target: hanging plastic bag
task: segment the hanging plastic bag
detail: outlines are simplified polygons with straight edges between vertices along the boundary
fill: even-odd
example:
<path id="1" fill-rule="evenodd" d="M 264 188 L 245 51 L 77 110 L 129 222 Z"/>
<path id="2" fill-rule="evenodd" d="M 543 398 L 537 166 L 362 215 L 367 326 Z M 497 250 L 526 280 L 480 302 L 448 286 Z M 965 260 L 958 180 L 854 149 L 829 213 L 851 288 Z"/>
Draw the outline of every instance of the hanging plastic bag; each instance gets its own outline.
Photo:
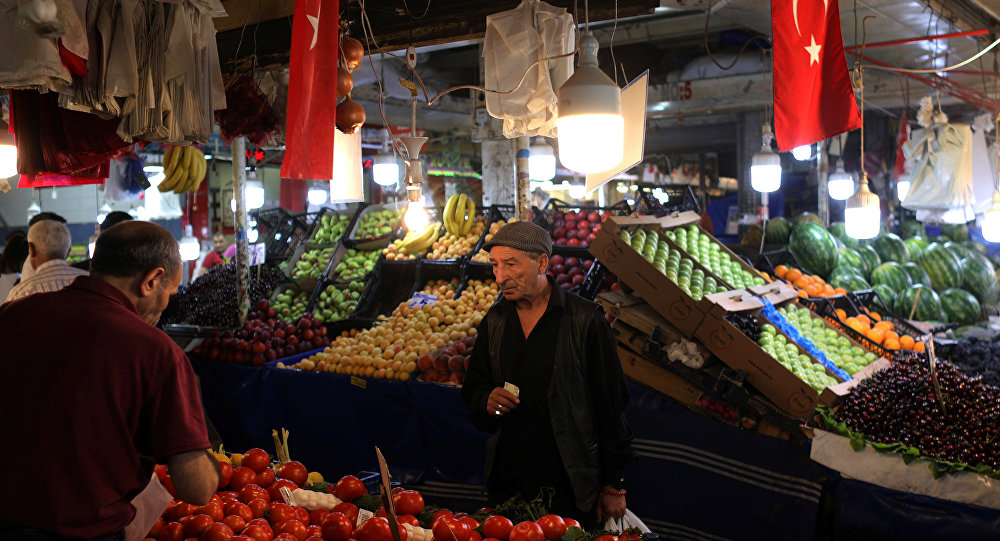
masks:
<path id="1" fill-rule="evenodd" d="M 933 126 L 927 129 L 914 132 L 914 137 L 904 145 L 905 152 L 914 162 L 911 167 L 912 183 L 906 198 L 902 203 L 905 208 L 912 210 L 944 211 L 953 208 L 959 208 L 970 205 L 974 202 L 972 194 L 973 149 L 971 125 L 966 124 L 946 124 Z"/>
<path id="2" fill-rule="evenodd" d="M 615 532 L 622 532 L 630 528 L 637 528 L 643 533 L 650 533 L 651 531 L 639 517 L 626 508 L 625 513 L 621 519 L 608 518 L 604 525 L 604 530 Z"/>

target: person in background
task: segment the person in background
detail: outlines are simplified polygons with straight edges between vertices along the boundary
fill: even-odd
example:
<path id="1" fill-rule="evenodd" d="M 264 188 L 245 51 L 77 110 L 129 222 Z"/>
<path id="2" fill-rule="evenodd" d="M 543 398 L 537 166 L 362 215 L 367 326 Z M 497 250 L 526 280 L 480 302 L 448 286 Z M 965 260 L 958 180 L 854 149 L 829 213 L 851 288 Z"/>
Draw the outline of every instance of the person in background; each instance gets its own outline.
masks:
<path id="1" fill-rule="evenodd" d="M 630 443 L 633 436 L 623 413 L 629 397 L 614 338 L 600 306 L 559 288 L 546 273 L 552 247 L 547 231 L 529 222 L 514 222 L 501 227 L 485 246 L 502 295 L 492 306 L 477 329 L 479 347 L 474 348 L 462 392 L 474 426 L 490 434 L 487 444 L 485 477 L 489 503 L 493 507 L 519 494 L 529 502 L 548 488 L 554 490 L 549 512 L 578 520 L 588 530 L 603 524 L 606 519 L 623 517 L 626 508 L 623 472 L 633 458 Z"/>
<path id="2" fill-rule="evenodd" d="M 209 441 L 194 372 L 183 350 L 155 325 L 182 277 L 178 243 L 166 229 L 148 222 L 132 221 L 108 229 L 97 241 L 90 276 L 81 276 L 63 290 L 35 295 L 0 306 L 0 342 L 4 343 L 5 377 L 0 384 L 0 408 L 20 413 L 5 417 L 5 436 L 18 445 L 0 445 L 0 462 L 17 465 L 0 476 L 0 540 L 123 539 L 122 532 L 137 516 L 136 506 L 150 510 L 154 521 L 170 501 L 146 508 L 143 499 L 134 499 L 148 485 L 155 485 L 154 464 L 167 463 L 176 495 L 190 503 L 203 506 L 215 492 L 219 482 L 218 463 L 208 452 Z M 51 328 L 38 324 L 41 319 L 60 322 L 59 340 L 52 340 Z M 140 539 L 151 524 L 135 524 Z"/>
<path id="3" fill-rule="evenodd" d="M 47 220 L 53 220 L 63 224 L 67 224 L 67 220 L 60 215 L 55 213 L 46 211 L 47 212 L 41 212 L 30 219 L 28 224 L 29 228 L 39 222 Z M 35 271 L 29 258 L 25 260 L 21 270 L 21 282 L 34 276 Z"/>
<path id="4" fill-rule="evenodd" d="M 5 299 L 12 287 L 16 284 L 20 277 L 20 271 L 28 255 L 28 245 L 26 236 L 24 232 L 16 229 L 15 231 L 7 235 L 0 265 L 0 298 Z"/>
<path id="5" fill-rule="evenodd" d="M 71 247 L 70 233 L 66 225 L 54 220 L 43 220 L 30 227 L 27 236 L 29 255 L 28 259 L 34 270 L 34 276 L 22 280 L 12 288 L 6 298 L 8 302 L 41 292 L 55 291 L 63 288 L 79 276 L 88 274 L 87 272 L 69 266 L 66 260 Z"/>
<path id="6" fill-rule="evenodd" d="M 134 220 L 133 218 L 129 213 L 121 211 L 113 211 L 106 216 L 104 221 L 100 225 L 100 233 L 102 233 L 111 227 L 121 222 Z M 85 271 L 89 271 L 91 259 L 88 258 L 71 265 L 73 267 Z"/>
<path id="7" fill-rule="evenodd" d="M 227 240 L 224 234 L 218 231 L 213 237 L 213 250 L 206 255 L 201 266 L 203 273 L 212 268 L 226 264 L 226 259 L 223 255 L 227 246 Z"/>

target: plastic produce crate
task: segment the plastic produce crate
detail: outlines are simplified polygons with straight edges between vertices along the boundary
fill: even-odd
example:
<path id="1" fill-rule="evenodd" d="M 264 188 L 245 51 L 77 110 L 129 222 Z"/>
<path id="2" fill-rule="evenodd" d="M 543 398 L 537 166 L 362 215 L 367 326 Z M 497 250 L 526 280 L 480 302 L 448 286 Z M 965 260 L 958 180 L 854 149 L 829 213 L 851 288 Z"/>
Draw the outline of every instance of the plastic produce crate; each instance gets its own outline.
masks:
<path id="1" fill-rule="evenodd" d="M 266 246 L 266 258 L 270 261 L 280 261 L 285 260 L 292 256 L 299 245 L 307 236 L 310 228 L 303 217 L 290 214 L 282 208 L 255 211 L 251 216 L 257 221 L 259 236 Z"/>
<path id="2" fill-rule="evenodd" d="M 493 224 L 501 220 L 508 221 L 516 215 L 516 209 L 511 205 L 492 205 L 489 209 L 485 231 L 470 253 L 469 258 L 470 264 L 482 266 L 489 266 L 488 260 L 484 262 L 482 261 L 474 261 L 473 258 L 482 251 L 482 248 L 486 242 L 486 238 L 490 233 L 490 229 Z M 488 256 L 488 253 L 484 252 L 483 253 Z"/>
<path id="3" fill-rule="evenodd" d="M 850 293 L 846 296 L 839 296 L 821 299 L 808 299 L 812 305 L 810 309 L 864 348 L 879 356 L 892 360 L 915 354 L 914 352 L 902 349 L 892 350 L 885 347 L 852 328 L 845 322 L 840 320 L 837 314 L 838 309 L 844 310 L 848 317 L 854 317 L 866 312 L 854 299 L 855 293 Z M 909 335 L 918 340 L 920 333 L 917 329 L 885 308 L 878 300 L 876 294 L 872 291 L 861 292 L 862 296 L 871 299 L 874 303 L 866 306 L 882 315 L 883 320 L 893 322 L 896 333 Z"/>
<path id="4" fill-rule="evenodd" d="M 631 214 L 632 210 L 628 203 L 623 200 L 611 206 L 581 205 L 572 205 L 554 198 L 549 200 L 544 209 L 539 210 L 535 209 L 532 214 L 534 222 L 548 231 L 553 237 L 553 253 L 561 253 L 565 255 L 579 255 L 587 252 L 589 245 L 594 241 L 582 242 L 577 246 L 573 246 L 566 244 L 560 244 L 561 239 L 556 238 L 556 229 L 562 216 L 569 212 L 574 211 L 586 215 L 592 212 L 596 212 L 602 215 L 606 212 L 610 212 L 614 216 L 626 216 Z"/>
<path id="5" fill-rule="evenodd" d="M 702 210 L 698 199 L 689 185 L 667 185 L 663 186 L 643 183 L 638 185 L 633 199 L 635 203 L 633 211 L 646 215 L 662 216 L 676 212 L 692 211 L 701 214 Z M 664 192 L 668 197 L 667 201 L 661 202 L 653 193 L 654 188 Z"/>
<path id="6" fill-rule="evenodd" d="M 414 282 L 410 297 L 423 290 L 427 283 L 431 281 L 442 280 L 448 281 L 455 280 L 459 283 L 456 289 L 456 296 L 460 290 L 463 266 L 461 262 L 454 260 L 444 260 L 440 261 L 426 260 L 420 260 L 417 266 L 416 278 Z"/>
<path id="7" fill-rule="evenodd" d="M 354 314 L 354 318 L 371 319 L 381 315 L 388 315 L 402 302 L 410 298 L 416 281 L 417 265 L 384 265 L 367 281 L 365 290 L 362 294 Z"/>
<path id="8" fill-rule="evenodd" d="M 323 208 L 319 211 L 298 215 L 308 224 L 309 228 L 307 236 L 307 242 L 314 244 L 324 244 L 328 245 L 335 244 L 345 238 L 349 235 L 358 216 L 365 206 L 362 202 L 355 211 L 339 211 L 328 208 Z M 315 237 L 320 228 L 324 216 L 348 216 L 346 223 L 346 228 L 343 234 L 336 238 L 331 239 L 325 243 L 320 243 L 316 241 Z"/>

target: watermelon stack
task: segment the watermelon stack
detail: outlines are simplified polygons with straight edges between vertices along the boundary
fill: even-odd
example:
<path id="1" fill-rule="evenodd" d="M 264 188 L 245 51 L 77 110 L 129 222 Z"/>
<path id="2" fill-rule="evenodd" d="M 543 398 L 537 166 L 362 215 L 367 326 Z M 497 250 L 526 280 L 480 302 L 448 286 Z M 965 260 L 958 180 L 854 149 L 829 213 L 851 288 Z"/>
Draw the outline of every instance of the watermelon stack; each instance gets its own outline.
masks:
<path id="1" fill-rule="evenodd" d="M 897 294 L 907 288 L 911 285 L 911 278 L 901 264 L 894 261 L 889 261 L 882 264 L 872 271 L 871 276 L 871 280 L 874 285 L 884 285 L 892 289 Z"/>
<path id="2" fill-rule="evenodd" d="M 962 242 L 969 239 L 969 232 L 967 224 L 942 224 L 940 228 L 940 235 L 946 237 L 950 240 L 956 242 Z"/>
<path id="3" fill-rule="evenodd" d="M 942 314 L 940 300 L 936 292 L 932 289 L 924 285 L 913 285 L 898 293 L 894 301 L 893 309 L 899 315 L 908 319 L 913 309 L 913 319 L 924 321 L 938 321 L 942 319 Z M 916 309 L 913 308 L 916 301 Z"/>
<path id="4" fill-rule="evenodd" d="M 978 321 L 981 312 L 981 308 L 980 304 L 974 295 L 964 290 L 956 288 L 950 288 L 943 290 L 940 294 L 940 304 L 947 321 L 958 323 L 964 325 L 970 325 Z"/>
<path id="5" fill-rule="evenodd" d="M 891 288 L 883 284 L 877 284 L 872 286 L 872 290 L 877 293 L 883 302 L 888 306 L 893 306 L 893 303 L 896 297 L 896 292 Z"/>
<path id="6" fill-rule="evenodd" d="M 781 217 L 777 217 L 768 221 L 765 226 L 765 244 L 787 244 L 790 236 L 792 228 L 788 221 Z"/>
<path id="7" fill-rule="evenodd" d="M 995 304 L 1000 296 L 1000 286 L 997 282 L 995 271 L 991 262 L 985 256 L 975 253 L 961 262 L 962 268 L 962 279 L 961 288 L 971 293 L 984 304 Z"/>
<path id="8" fill-rule="evenodd" d="M 789 249 L 805 271 L 821 276 L 829 276 L 837 265 L 839 254 L 835 239 L 825 228 L 820 225 L 809 222 L 801 222 L 793 229 L 789 243 Z"/>
<path id="9" fill-rule="evenodd" d="M 961 261 L 956 255 L 941 244 L 935 242 L 930 244 L 916 261 L 927 274 L 934 289 L 938 291 L 949 288 L 959 287 L 962 282 L 962 268 Z"/>
<path id="10" fill-rule="evenodd" d="M 835 222 L 830 225 L 829 230 L 831 234 L 847 247 L 854 248 L 858 246 L 858 240 L 851 237 L 846 233 L 846 228 L 844 222 Z"/>
<path id="11" fill-rule="evenodd" d="M 865 260 L 863 260 L 858 252 L 854 249 L 846 246 L 838 250 L 838 267 L 847 267 L 853 269 L 863 278 L 867 277 L 870 271 L 867 267 Z"/>
<path id="12" fill-rule="evenodd" d="M 840 265 L 832 271 L 827 281 L 833 288 L 842 288 L 848 291 L 858 291 L 870 289 L 870 285 L 862 275 L 858 272 L 856 268 L 844 265 Z"/>
<path id="13" fill-rule="evenodd" d="M 972 252 L 968 248 L 962 244 L 951 241 L 944 243 L 945 248 L 951 251 L 962 260 L 972 256 Z"/>
<path id="14" fill-rule="evenodd" d="M 857 251 L 859 255 L 865 263 L 866 272 L 870 275 L 870 272 L 880 265 L 882 262 L 878 254 L 871 245 L 858 246 Z"/>
<path id="15" fill-rule="evenodd" d="M 901 266 L 910 277 L 912 284 L 917 284 L 930 285 L 931 283 L 930 279 L 926 272 L 915 262 L 907 262 Z"/>
<path id="16" fill-rule="evenodd" d="M 904 239 L 907 239 L 918 236 L 925 236 L 925 231 L 923 226 L 920 222 L 914 221 L 903 221 L 898 228 L 898 235 Z"/>
<path id="17" fill-rule="evenodd" d="M 893 261 L 901 264 L 910 261 L 910 255 L 906 245 L 900 237 L 892 233 L 883 233 L 874 240 L 872 245 L 882 262 Z"/>
<path id="18" fill-rule="evenodd" d="M 911 261 L 915 261 L 923 251 L 929 245 L 929 241 L 925 238 L 921 236 L 916 236 L 905 239 L 904 243 L 908 250 Z"/>

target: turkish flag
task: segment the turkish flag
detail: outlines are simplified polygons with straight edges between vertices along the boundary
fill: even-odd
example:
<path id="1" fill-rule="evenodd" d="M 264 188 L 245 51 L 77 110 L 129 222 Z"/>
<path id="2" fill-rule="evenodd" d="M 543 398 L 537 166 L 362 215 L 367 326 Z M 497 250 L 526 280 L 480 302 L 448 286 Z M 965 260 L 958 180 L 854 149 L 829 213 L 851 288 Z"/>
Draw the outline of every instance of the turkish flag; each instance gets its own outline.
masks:
<path id="1" fill-rule="evenodd" d="M 286 146 L 280 176 L 287 179 L 330 180 L 334 178 L 334 156 L 333 151 L 337 89 L 339 0 L 295 0 L 293 20 L 286 122 Z"/>
<path id="2" fill-rule="evenodd" d="M 843 48 L 838 0 L 771 0 L 773 44 L 773 79 L 775 136 L 780 150 L 787 151 L 799 146 L 816 142 L 861 127 L 862 121 L 855 98 Z"/>

